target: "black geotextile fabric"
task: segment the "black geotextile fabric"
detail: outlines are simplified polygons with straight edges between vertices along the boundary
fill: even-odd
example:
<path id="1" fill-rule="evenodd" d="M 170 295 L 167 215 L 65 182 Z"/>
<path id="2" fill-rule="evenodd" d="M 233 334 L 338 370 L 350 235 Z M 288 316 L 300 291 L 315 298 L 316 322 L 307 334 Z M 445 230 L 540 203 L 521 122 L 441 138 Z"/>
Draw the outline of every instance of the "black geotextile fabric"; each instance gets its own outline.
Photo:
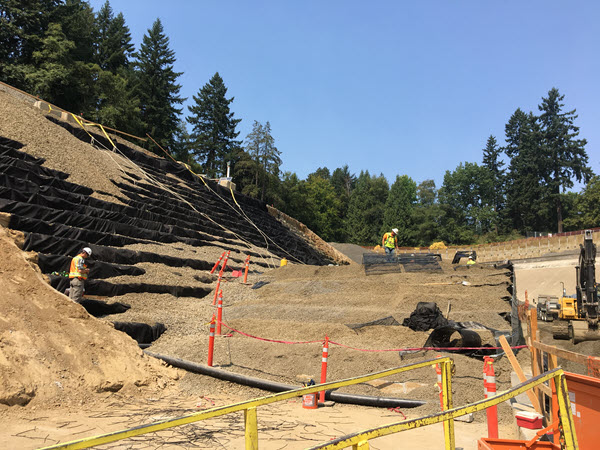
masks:
<path id="1" fill-rule="evenodd" d="M 214 263 L 201 260 L 179 258 L 147 252 L 137 251 L 125 249 L 119 249 L 97 245 L 86 241 L 81 241 L 70 239 L 65 239 L 53 236 L 34 233 L 25 233 L 25 239 L 23 249 L 25 251 L 34 251 L 48 254 L 69 255 L 76 255 L 83 247 L 87 246 L 91 248 L 94 259 L 116 264 L 134 265 L 140 262 L 148 262 L 162 264 L 173 267 L 188 267 L 200 270 L 211 270 Z"/>
<path id="2" fill-rule="evenodd" d="M 82 194 L 87 196 L 92 194 L 93 190 L 90 188 L 65 181 L 57 176 L 49 176 L 41 174 L 31 168 L 40 167 L 29 163 L 27 168 L 22 168 L 7 164 L 0 164 L 0 174 L 7 175 L 17 179 L 30 181 L 40 186 L 52 186 L 69 192 Z"/>
<path id="3" fill-rule="evenodd" d="M 134 322 L 113 322 L 114 328 L 127 334 L 134 339 L 140 344 L 150 344 L 161 336 L 166 330 L 165 324 L 160 323 L 156 323 L 152 326 L 144 323 Z"/>
<path id="4" fill-rule="evenodd" d="M 14 193 L 0 192 L 0 196 L 25 203 L 32 203 L 58 210 L 62 209 L 86 216 L 92 216 L 122 223 L 125 219 L 132 227 L 139 227 L 140 223 L 132 223 L 131 220 L 143 220 L 153 223 L 143 226 L 150 230 L 168 225 L 181 228 L 179 224 L 184 223 L 193 236 L 181 236 L 198 240 L 198 232 L 205 234 L 204 239 L 214 245 L 216 239 L 223 249 L 233 236 L 219 227 L 213 220 L 258 246 L 265 246 L 265 237 L 243 218 L 229 199 L 230 192 L 213 181 L 205 180 L 210 189 L 195 175 L 190 173 L 185 167 L 169 160 L 152 157 L 122 144 L 116 143 L 119 150 L 162 182 L 171 190 L 175 190 L 185 198 L 189 197 L 194 205 L 211 219 L 195 212 L 175 196 L 160 188 L 146 183 L 139 183 L 144 189 L 137 189 L 127 185 L 121 185 L 122 193 L 130 198 L 129 207 L 89 197 L 93 190 L 64 181 L 68 174 L 42 167 L 39 160 L 13 158 L 14 152 L 0 156 L 0 173 L 7 176 L 0 184 L 15 191 L 25 194 L 27 198 L 19 197 Z M 252 221 L 268 235 L 270 251 L 281 257 L 288 257 L 290 253 L 301 261 L 311 264 L 326 264 L 330 261 L 272 217 L 268 212 L 264 203 L 239 194 L 235 197 Z M 168 242 L 175 242 L 172 236 L 129 236 L 136 238 Z M 83 140 L 90 139 L 69 124 L 55 121 Z M 190 183 L 184 189 L 167 176 L 167 171 Z M 94 133 L 94 139 L 103 143 L 108 149 L 112 147 L 104 137 Z M 85 236 L 68 234 L 78 240 L 86 240 Z M 74 224 L 62 224 L 79 228 L 85 228 Z M 200 241 L 186 242 L 196 246 Z M 116 214 L 107 216 L 106 211 Z M 22 180 L 31 181 L 29 185 Z M 103 245 L 111 245 L 103 241 Z"/>
<path id="5" fill-rule="evenodd" d="M 61 238 L 92 242 L 99 245 L 118 247 L 144 242 L 145 240 L 132 238 L 115 234 L 93 231 L 83 228 L 78 228 L 53 222 L 47 222 L 26 217 L 21 217 L 13 214 L 10 219 L 9 228 L 32 233 L 50 235 Z"/>
<path id="6" fill-rule="evenodd" d="M 402 325 L 408 327 L 414 331 L 425 331 L 442 327 L 448 325 L 448 321 L 444 316 L 435 302 L 419 302 L 413 312 L 411 313 L 409 318 L 404 319 Z"/>
<path id="7" fill-rule="evenodd" d="M 106 297 L 111 297 L 123 295 L 131 293 L 147 293 L 170 294 L 176 297 L 186 297 L 203 298 L 209 294 L 212 289 L 207 287 L 174 286 L 143 283 L 126 283 L 116 284 L 100 280 L 88 279 L 85 283 L 85 294 Z M 49 275 L 51 285 L 57 290 L 64 293 L 66 289 L 70 287 L 70 281 L 68 277 L 53 275 Z"/>
<path id="8" fill-rule="evenodd" d="M 18 150 L 24 146 L 25 145 L 19 142 L 2 136 L 0 136 L 0 146 L 2 146 L 10 148 L 16 150 Z"/>
<path id="9" fill-rule="evenodd" d="M 89 278 L 94 279 L 103 279 L 125 275 L 136 276 L 145 274 L 145 270 L 135 266 L 131 266 L 107 263 L 108 262 L 93 260 L 88 260 L 88 266 L 90 270 Z M 69 272 L 72 256 L 38 253 L 38 265 L 43 273 L 49 274 L 53 272 Z"/>

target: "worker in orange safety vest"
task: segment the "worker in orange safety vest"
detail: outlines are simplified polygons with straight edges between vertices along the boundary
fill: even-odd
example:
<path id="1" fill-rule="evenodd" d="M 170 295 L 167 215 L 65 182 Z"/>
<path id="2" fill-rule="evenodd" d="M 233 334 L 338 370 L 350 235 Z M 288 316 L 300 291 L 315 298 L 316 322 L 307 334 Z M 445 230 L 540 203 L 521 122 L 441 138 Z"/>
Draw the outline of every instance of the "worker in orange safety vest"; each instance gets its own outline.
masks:
<path id="1" fill-rule="evenodd" d="M 88 247 L 84 247 L 81 252 L 72 259 L 70 266 L 69 279 L 70 277 L 70 287 L 69 296 L 75 303 L 80 303 L 83 297 L 85 281 L 88 278 L 89 270 L 85 262 L 85 260 L 91 256 L 92 250 Z"/>

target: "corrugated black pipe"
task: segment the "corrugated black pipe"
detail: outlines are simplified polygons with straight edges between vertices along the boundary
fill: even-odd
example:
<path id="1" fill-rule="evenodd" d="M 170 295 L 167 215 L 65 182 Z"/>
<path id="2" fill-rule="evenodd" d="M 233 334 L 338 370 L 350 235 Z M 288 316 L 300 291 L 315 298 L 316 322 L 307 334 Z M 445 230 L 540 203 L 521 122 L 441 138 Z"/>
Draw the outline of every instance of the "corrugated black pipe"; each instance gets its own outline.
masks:
<path id="1" fill-rule="evenodd" d="M 297 389 L 300 387 L 242 375 L 208 366 L 180 359 L 151 352 L 145 350 L 144 352 L 148 355 L 164 361 L 173 366 L 192 372 L 210 376 L 219 379 L 253 387 L 272 392 L 282 392 Z M 416 407 L 426 404 L 424 401 L 400 399 L 396 398 L 358 395 L 340 393 L 332 391 L 326 391 L 325 398 L 335 402 L 377 407 L 396 407 L 409 408 Z"/>

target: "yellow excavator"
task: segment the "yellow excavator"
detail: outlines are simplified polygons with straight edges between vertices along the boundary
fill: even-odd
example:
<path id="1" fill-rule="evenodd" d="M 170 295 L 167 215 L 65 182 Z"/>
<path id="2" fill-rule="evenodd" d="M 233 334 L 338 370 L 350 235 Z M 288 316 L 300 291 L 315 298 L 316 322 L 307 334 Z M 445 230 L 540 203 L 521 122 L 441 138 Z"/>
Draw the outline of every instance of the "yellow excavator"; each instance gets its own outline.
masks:
<path id="1" fill-rule="evenodd" d="M 600 311 L 598 301 L 598 295 L 595 274 L 596 245 L 592 242 L 592 230 L 584 230 L 584 242 L 580 247 L 579 263 L 576 267 L 576 294 L 575 298 L 564 296 L 559 300 L 559 319 L 553 327 L 553 336 L 557 339 L 571 339 L 574 344 L 590 340 L 600 340 L 600 332 L 599 327 Z"/>

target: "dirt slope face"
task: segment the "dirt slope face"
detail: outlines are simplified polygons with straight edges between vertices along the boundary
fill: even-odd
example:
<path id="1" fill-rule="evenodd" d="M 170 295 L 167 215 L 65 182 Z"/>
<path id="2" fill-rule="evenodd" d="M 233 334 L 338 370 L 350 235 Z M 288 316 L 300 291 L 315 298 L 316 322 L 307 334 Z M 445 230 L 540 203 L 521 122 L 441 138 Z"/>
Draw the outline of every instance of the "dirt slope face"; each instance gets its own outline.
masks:
<path id="1" fill-rule="evenodd" d="M 93 318 L 84 309 L 50 287 L 26 260 L 29 255 L 19 250 L 8 235 L 5 229 L 0 227 L 0 291 L 2 295 L 0 303 L 0 404 L 12 406 L 29 404 L 66 403 L 76 400 L 79 405 L 95 393 L 109 391 L 136 391 L 141 387 L 151 384 L 164 387 L 176 377 L 176 372 L 147 357 L 128 336 L 115 330 L 109 323 Z"/>

